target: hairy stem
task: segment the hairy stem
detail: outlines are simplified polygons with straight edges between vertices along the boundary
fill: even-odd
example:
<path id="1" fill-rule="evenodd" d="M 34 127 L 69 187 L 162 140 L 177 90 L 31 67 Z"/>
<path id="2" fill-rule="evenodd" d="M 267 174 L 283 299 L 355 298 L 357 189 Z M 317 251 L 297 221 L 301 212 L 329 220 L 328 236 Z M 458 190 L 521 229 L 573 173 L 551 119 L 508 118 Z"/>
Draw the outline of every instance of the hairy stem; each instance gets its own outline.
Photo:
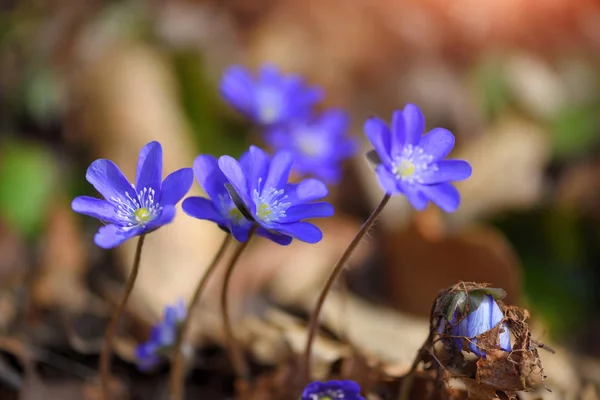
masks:
<path id="1" fill-rule="evenodd" d="M 188 331 L 194 310 L 209 280 L 219 263 L 232 239 L 232 235 L 228 233 L 224 239 L 219 249 L 213 258 L 212 261 L 201 278 L 187 308 L 187 315 L 179 329 L 173 351 L 173 359 L 171 371 L 171 400 L 182 400 L 184 395 L 184 384 L 185 378 L 183 353 L 181 348 Z"/>
<path id="2" fill-rule="evenodd" d="M 126 283 L 123 295 L 112 316 L 105 333 L 103 345 L 100 356 L 99 369 L 101 381 L 101 391 L 103 400 L 107 400 L 111 399 L 109 386 L 110 382 L 110 368 L 112 348 L 112 344 L 118 323 L 128 301 L 138 274 L 141 258 L 142 249 L 146 234 L 139 236 L 133 266 Z"/>
<path id="3" fill-rule="evenodd" d="M 238 246 L 229 263 L 226 270 L 222 286 L 220 302 L 221 306 L 226 343 L 234 369 L 238 378 L 242 378 L 248 384 L 250 379 L 248 367 L 244 358 L 243 352 L 233 333 L 229 312 L 228 295 L 228 289 L 233 270 L 237 262 L 249 243 L 257 228 L 254 224 L 249 233 L 248 240 L 242 243 Z"/>
<path id="4" fill-rule="evenodd" d="M 305 347 L 304 357 L 301 365 L 302 367 L 304 383 L 310 381 L 311 371 L 311 359 L 312 345 L 318 330 L 320 313 L 325 302 L 327 296 L 335 282 L 341 273 L 350 256 L 378 217 L 388 202 L 391 196 L 386 193 L 377 207 L 362 226 L 342 256 L 334 267 L 328 279 L 319 296 L 315 307 L 311 315 L 308 330 L 308 336 Z"/>

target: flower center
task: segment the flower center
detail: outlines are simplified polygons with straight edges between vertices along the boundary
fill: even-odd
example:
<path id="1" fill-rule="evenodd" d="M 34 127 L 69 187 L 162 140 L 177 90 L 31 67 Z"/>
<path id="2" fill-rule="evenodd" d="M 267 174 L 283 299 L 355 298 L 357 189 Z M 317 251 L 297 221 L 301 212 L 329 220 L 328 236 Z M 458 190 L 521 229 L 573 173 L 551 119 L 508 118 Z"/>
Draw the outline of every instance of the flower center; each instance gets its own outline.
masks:
<path id="1" fill-rule="evenodd" d="M 241 212 L 235 205 L 228 194 L 219 195 L 218 201 L 218 205 L 221 215 L 230 221 L 234 224 L 238 225 L 243 223 L 247 221 Z"/>
<path id="2" fill-rule="evenodd" d="M 260 88 L 256 94 L 256 99 L 258 106 L 258 116 L 261 121 L 266 124 L 274 123 L 278 119 L 281 109 L 281 103 L 282 101 L 280 92 L 278 90 L 271 88 Z"/>
<path id="3" fill-rule="evenodd" d="M 263 189 L 262 194 L 260 194 L 256 188 L 253 193 L 253 200 L 256 205 L 256 216 L 261 220 L 268 223 L 280 220 L 286 216 L 286 211 L 292 203 L 283 201 L 288 197 L 284 193 L 284 189 L 277 190 L 274 188 Z"/>
<path id="4" fill-rule="evenodd" d="M 159 203 L 155 201 L 155 189 L 145 187 L 139 191 L 136 190 L 137 197 L 131 197 L 129 193 L 126 193 L 126 199 L 111 197 L 111 199 L 115 205 L 117 214 L 123 221 L 124 227 L 132 227 L 143 226 L 157 218 L 162 208 Z M 131 186 L 135 189 L 134 185 Z"/>
<path id="5" fill-rule="evenodd" d="M 392 172 L 398 180 L 404 181 L 410 183 L 423 183 L 423 174 L 428 172 L 437 171 L 438 169 L 437 164 L 432 164 L 433 156 L 425 153 L 422 148 L 417 146 L 407 145 L 399 156 L 395 157 L 391 165 Z"/>
<path id="6" fill-rule="evenodd" d="M 344 399 L 345 395 L 343 391 L 341 390 L 328 390 L 327 392 L 323 392 L 314 394 L 310 396 L 310 400 L 331 400 Z"/>
<path id="7" fill-rule="evenodd" d="M 327 143 L 323 139 L 319 137 L 318 133 L 314 133 L 310 131 L 304 131 L 304 130 L 297 133 L 295 142 L 301 152 L 307 156 L 312 157 L 318 156 L 324 153 L 326 149 Z"/>

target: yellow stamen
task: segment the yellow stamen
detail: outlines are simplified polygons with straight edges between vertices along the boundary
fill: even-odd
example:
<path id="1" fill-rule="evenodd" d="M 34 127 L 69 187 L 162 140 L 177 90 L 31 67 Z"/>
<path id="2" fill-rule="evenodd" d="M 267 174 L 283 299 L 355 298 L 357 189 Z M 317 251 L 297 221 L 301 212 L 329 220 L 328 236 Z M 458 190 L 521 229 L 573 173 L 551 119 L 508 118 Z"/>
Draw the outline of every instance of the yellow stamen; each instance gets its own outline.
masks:
<path id="1" fill-rule="evenodd" d="M 395 174 L 400 178 L 410 177 L 410 176 L 414 174 L 416 170 L 415 166 L 411 161 L 407 160 L 402 160 L 399 165 L 395 168 Z"/>
<path id="2" fill-rule="evenodd" d="M 151 215 L 148 209 L 146 208 L 139 208 L 134 212 L 134 216 L 136 220 L 136 221 L 141 223 L 148 222 L 150 219 Z"/>

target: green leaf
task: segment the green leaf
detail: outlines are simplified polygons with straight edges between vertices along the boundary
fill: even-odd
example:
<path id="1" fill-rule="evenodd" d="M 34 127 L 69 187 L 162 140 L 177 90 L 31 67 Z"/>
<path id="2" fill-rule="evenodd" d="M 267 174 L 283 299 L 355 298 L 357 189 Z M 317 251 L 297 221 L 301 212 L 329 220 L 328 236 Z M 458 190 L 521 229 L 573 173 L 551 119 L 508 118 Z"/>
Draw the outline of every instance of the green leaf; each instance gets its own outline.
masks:
<path id="1" fill-rule="evenodd" d="M 14 142 L 5 144 L 0 154 L 0 218 L 27 237 L 35 236 L 45 220 L 51 205 L 51 196 L 57 180 L 57 168 L 51 155 L 41 147 L 35 145 Z"/>
<path id="2" fill-rule="evenodd" d="M 589 106 L 570 107 L 563 110 L 556 115 L 550 122 L 549 129 L 555 156 L 560 157 L 568 157 L 583 153 L 592 145 L 598 142 L 598 118 L 597 105 Z"/>

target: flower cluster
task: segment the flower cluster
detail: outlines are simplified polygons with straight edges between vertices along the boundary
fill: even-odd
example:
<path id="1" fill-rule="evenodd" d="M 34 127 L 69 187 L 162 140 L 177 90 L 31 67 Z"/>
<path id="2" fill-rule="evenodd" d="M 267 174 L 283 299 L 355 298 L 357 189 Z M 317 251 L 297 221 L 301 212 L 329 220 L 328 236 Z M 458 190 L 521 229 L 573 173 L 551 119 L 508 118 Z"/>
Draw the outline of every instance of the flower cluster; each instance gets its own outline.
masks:
<path id="1" fill-rule="evenodd" d="M 332 380 L 334 381 L 320 382 L 311 382 L 304 390 L 300 400 L 336 400 L 340 399 L 349 400 L 365 400 L 365 398 L 360 395 L 361 388 L 356 382 L 349 380 Z"/>
<path id="2" fill-rule="evenodd" d="M 172 306 L 166 306 L 164 313 L 163 320 L 152 327 L 148 341 L 139 345 L 136 349 L 136 358 L 138 366 L 141 370 L 148 370 L 158 365 L 163 358 L 168 357 L 176 340 L 177 335 L 180 324 L 185 320 L 187 314 L 185 305 L 182 301 L 178 301 Z"/>
<path id="3" fill-rule="evenodd" d="M 310 175 L 330 183 L 337 183 L 341 178 L 343 161 L 353 156 L 357 150 L 357 143 L 348 136 L 349 119 L 346 113 L 336 109 L 328 110 L 319 115 L 312 109 L 323 97 L 322 89 L 307 86 L 299 76 L 281 74 L 273 65 L 265 65 L 260 70 L 256 79 L 245 69 L 239 66 L 232 67 L 224 74 L 221 84 L 221 94 L 228 103 L 260 126 L 266 142 L 275 150 L 287 150 L 295 156 L 294 171 L 303 176 Z"/>

